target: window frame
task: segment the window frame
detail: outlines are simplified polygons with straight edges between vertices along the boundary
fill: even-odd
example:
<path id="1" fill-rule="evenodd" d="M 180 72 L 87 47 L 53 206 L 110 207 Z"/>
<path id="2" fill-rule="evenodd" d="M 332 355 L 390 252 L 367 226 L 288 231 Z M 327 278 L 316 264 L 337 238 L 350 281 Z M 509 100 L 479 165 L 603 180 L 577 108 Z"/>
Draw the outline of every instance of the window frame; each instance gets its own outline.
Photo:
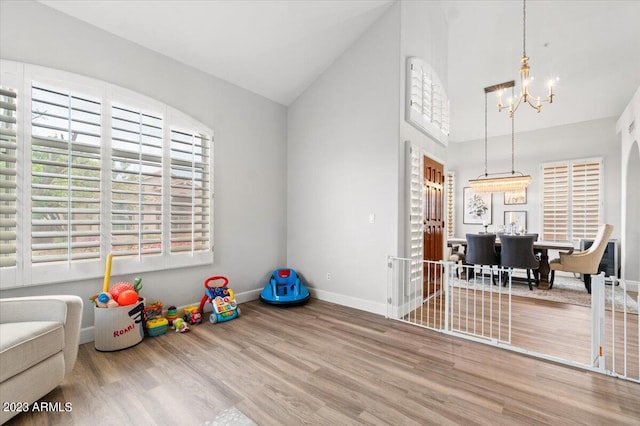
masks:
<path id="1" fill-rule="evenodd" d="M 17 141 L 17 184 L 18 198 L 16 206 L 17 216 L 16 266 L 0 268 L 0 289 L 4 289 L 82 280 L 103 277 L 107 255 L 111 252 L 112 235 L 111 228 L 111 154 L 111 108 L 114 103 L 144 110 L 152 110 L 160 113 L 163 121 L 162 140 L 162 212 L 162 250 L 159 255 L 130 258 L 119 258 L 114 256 L 111 275 L 135 274 L 144 272 L 212 264 L 214 259 L 214 132 L 207 126 L 168 105 L 133 91 L 103 81 L 64 71 L 28 64 L 0 59 L 2 85 L 14 87 L 20 101 L 16 112 L 18 117 L 16 137 Z M 31 171 L 32 167 L 31 154 L 32 143 L 31 118 L 31 86 L 33 81 L 46 85 L 62 88 L 68 91 L 98 98 L 102 104 L 100 163 L 100 186 L 102 194 L 100 201 L 100 256 L 97 260 L 71 261 L 52 264 L 32 264 L 31 249 Z M 208 194 L 209 210 L 208 224 L 209 236 L 208 246 L 201 252 L 172 253 L 170 247 L 170 197 L 169 193 L 170 177 L 170 129 L 176 127 L 207 135 L 210 155 L 208 160 L 209 176 Z"/>

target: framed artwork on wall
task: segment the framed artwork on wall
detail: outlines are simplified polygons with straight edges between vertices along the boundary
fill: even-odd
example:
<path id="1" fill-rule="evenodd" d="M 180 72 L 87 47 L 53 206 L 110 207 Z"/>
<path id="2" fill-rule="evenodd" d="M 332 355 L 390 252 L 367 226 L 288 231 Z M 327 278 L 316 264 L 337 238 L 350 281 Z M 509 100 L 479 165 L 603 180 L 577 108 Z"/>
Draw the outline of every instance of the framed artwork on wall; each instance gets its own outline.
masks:
<path id="1" fill-rule="evenodd" d="M 515 191 L 504 191 L 504 205 L 510 205 L 527 204 L 527 196 L 526 187 L 521 190 Z"/>
<path id="2" fill-rule="evenodd" d="M 463 187 L 463 224 L 484 224 L 488 225 L 492 223 L 492 193 L 477 193 L 470 187 Z"/>
<path id="3" fill-rule="evenodd" d="M 522 230 L 526 230 L 527 222 L 526 224 L 527 215 L 527 211 L 504 211 L 504 224 L 507 229 L 513 224 L 513 232 L 518 232 Z"/>

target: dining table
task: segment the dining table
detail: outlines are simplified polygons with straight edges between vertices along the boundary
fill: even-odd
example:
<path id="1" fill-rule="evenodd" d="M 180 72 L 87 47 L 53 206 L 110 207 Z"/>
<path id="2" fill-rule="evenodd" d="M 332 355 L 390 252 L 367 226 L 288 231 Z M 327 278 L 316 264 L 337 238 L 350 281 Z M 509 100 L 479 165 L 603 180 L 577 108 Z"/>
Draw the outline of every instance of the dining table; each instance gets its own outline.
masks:
<path id="1" fill-rule="evenodd" d="M 539 289 L 549 289 L 549 275 L 550 271 L 549 258 L 548 254 L 549 250 L 565 251 L 569 253 L 573 252 L 574 248 L 573 244 L 569 242 L 545 241 L 535 241 L 533 246 L 534 252 L 540 254 L 539 281 Z M 450 247 L 457 245 L 464 246 L 466 247 L 467 243 L 466 238 L 458 237 L 451 237 L 447 239 L 447 245 Z M 500 247 L 499 234 L 496 238 L 496 246 Z"/>

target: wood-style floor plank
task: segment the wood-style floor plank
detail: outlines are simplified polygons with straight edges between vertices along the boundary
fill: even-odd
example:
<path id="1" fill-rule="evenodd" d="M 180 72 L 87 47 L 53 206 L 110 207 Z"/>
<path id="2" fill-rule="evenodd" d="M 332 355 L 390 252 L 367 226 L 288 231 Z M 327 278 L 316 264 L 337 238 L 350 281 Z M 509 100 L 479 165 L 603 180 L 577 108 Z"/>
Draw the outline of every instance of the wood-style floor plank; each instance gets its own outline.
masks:
<path id="1" fill-rule="evenodd" d="M 183 334 L 173 332 L 147 339 L 135 347 L 112 353 L 96 352 L 92 343 L 81 345 L 75 369 L 62 385 L 48 395 L 42 401 L 72 402 L 73 411 L 64 413 L 24 413 L 9 421 L 10 425 L 124 425 L 197 425 L 211 419 L 225 409 L 234 406 L 259 425 L 286 425 L 309 424 L 334 425 L 366 424 L 377 425 L 487 425 L 550 424 L 637 425 L 640 418 L 640 385 L 633 383 L 536 359 L 519 354 L 449 336 L 358 310 L 312 299 L 308 305 L 289 309 L 267 306 L 256 301 L 243 304 L 241 318 L 215 325 L 204 323 Z"/>

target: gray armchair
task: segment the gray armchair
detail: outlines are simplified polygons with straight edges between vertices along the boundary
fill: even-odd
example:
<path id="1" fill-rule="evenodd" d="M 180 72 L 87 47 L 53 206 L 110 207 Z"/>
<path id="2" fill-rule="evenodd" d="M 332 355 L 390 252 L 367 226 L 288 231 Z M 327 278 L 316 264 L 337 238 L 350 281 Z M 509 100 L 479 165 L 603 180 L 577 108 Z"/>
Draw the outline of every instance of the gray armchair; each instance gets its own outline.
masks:
<path id="1" fill-rule="evenodd" d="M 18 402 L 31 404 L 55 389 L 71 371 L 76 361 L 78 349 L 83 301 L 79 296 L 36 296 L 0 299 L 0 394 L 3 402 Z M 4 423 L 19 412 L 1 410 L 0 415 L 0 424 Z"/>
<path id="2" fill-rule="evenodd" d="M 560 253 L 560 258 L 552 260 L 550 264 L 551 273 L 549 285 L 550 290 L 552 288 L 555 276 L 555 271 L 561 271 L 579 273 L 584 275 L 585 286 L 589 294 L 591 293 L 591 274 L 598 274 L 599 265 L 601 261 L 609 239 L 613 230 L 613 226 L 609 224 L 602 224 L 599 229 L 593 244 L 588 250 L 582 252 L 566 253 Z"/>

